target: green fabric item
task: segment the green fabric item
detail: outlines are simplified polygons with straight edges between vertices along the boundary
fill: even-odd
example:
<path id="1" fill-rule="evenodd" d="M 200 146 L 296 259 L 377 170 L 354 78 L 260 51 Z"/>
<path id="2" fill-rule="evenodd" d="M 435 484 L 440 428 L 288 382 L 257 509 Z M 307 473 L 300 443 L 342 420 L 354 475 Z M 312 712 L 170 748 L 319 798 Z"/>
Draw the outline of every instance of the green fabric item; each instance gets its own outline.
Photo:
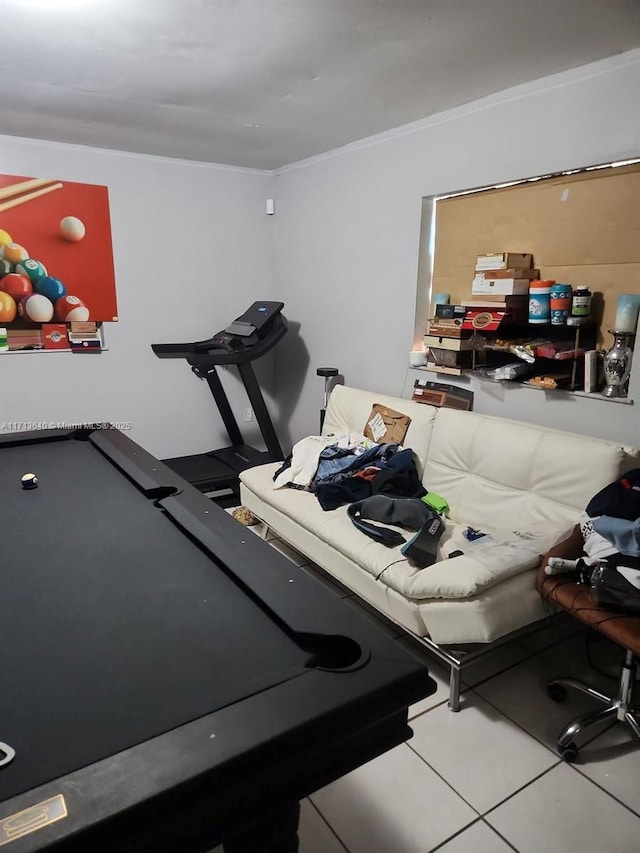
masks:
<path id="1" fill-rule="evenodd" d="M 430 506 L 439 514 L 443 513 L 447 514 L 449 510 L 449 505 L 446 499 L 434 492 L 429 492 L 421 498 L 423 502 Z"/>

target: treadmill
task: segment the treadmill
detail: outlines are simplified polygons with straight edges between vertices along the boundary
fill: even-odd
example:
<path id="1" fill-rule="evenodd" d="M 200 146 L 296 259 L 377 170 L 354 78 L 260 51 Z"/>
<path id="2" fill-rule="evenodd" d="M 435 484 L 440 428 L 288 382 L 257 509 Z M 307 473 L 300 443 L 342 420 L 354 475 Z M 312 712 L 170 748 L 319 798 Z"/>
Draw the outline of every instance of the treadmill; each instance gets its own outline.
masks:
<path id="1" fill-rule="evenodd" d="M 239 474 L 245 469 L 271 461 L 282 461 L 284 456 L 251 363 L 271 350 L 287 332 L 286 318 L 281 313 L 284 302 L 254 302 L 248 310 L 211 338 L 200 342 L 169 344 L 152 344 L 153 352 L 160 358 L 185 358 L 197 378 L 206 380 L 223 420 L 231 445 L 206 453 L 167 459 L 163 460 L 165 464 L 204 493 L 226 493 L 239 494 Z M 266 453 L 246 445 L 215 367 L 223 365 L 236 365 L 267 448 Z"/>

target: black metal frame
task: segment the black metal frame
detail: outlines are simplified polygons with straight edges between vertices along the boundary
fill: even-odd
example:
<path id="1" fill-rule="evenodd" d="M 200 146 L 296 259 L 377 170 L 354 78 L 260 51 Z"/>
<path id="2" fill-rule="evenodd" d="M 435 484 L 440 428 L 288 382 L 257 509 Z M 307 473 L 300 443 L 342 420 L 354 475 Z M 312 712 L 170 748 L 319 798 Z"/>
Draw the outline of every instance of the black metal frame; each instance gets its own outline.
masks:
<path id="1" fill-rule="evenodd" d="M 233 335 L 228 331 L 237 327 L 238 320 L 208 340 L 181 344 L 153 344 L 152 349 L 159 358 L 185 358 L 196 376 L 206 381 L 220 414 L 231 445 L 203 454 L 165 459 L 165 463 L 204 492 L 219 489 L 230 489 L 237 494 L 239 490 L 238 475 L 246 468 L 266 462 L 284 460 L 284 455 L 251 362 L 270 351 L 287 331 L 287 322 L 281 313 L 282 303 L 263 303 L 269 307 L 268 319 L 262 326 L 246 336 Z M 264 453 L 246 444 L 216 369 L 216 366 L 236 365 L 267 449 Z M 243 317 L 250 315 L 256 302 Z"/>

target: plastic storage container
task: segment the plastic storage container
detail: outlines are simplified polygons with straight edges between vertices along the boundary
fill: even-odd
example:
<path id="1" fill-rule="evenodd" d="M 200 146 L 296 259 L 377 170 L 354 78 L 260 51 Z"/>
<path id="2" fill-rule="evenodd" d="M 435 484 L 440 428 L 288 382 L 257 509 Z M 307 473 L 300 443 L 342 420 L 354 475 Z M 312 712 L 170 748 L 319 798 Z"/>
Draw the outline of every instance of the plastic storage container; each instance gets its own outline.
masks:
<path id="1" fill-rule="evenodd" d="M 572 301 L 571 317 L 586 317 L 590 316 L 591 310 L 591 300 L 592 296 L 591 292 L 587 286 L 580 286 L 573 292 Z"/>
<path id="2" fill-rule="evenodd" d="M 551 316 L 550 320 L 552 325 L 565 325 L 572 309 L 572 286 L 568 284 L 555 283 L 551 288 L 550 293 L 550 312 Z"/>
<path id="3" fill-rule="evenodd" d="M 549 324 L 551 319 L 550 308 L 550 295 L 551 287 L 556 284 L 554 280 L 532 280 L 529 286 L 529 324 Z"/>

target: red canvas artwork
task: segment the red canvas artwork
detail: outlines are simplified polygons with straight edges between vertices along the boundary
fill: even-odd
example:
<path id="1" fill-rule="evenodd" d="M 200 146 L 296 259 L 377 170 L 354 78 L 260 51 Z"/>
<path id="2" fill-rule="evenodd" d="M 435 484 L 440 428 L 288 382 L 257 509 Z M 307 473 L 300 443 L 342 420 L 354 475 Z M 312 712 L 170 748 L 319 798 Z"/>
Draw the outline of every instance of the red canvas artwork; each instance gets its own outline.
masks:
<path id="1" fill-rule="evenodd" d="M 0 174 L 0 326 L 80 321 L 114 321 L 118 320 L 108 194 L 107 187 L 59 180 Z"/>

